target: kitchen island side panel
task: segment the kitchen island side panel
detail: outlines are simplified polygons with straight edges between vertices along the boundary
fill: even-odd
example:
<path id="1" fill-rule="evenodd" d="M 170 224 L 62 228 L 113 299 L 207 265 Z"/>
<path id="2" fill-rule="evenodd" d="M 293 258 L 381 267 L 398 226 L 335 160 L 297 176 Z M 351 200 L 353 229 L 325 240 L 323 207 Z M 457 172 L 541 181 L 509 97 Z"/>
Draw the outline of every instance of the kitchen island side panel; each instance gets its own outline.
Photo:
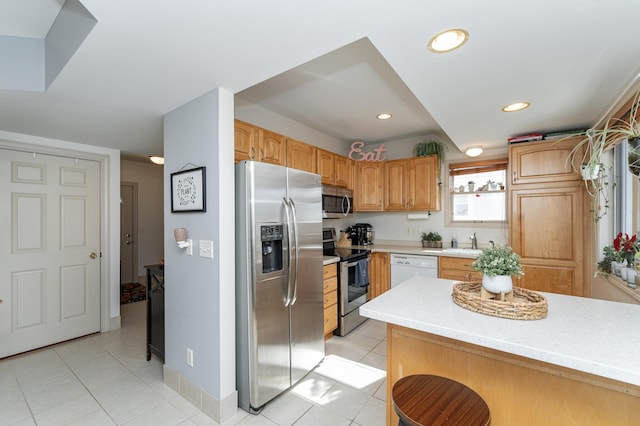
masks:
<path id="1" fill-rule="evenodd" d="M 394 412 L 391 398 L 393 384 L 401 378 L 413 374 L 432 374 L 450 378 L 466 385 L 478 393 L 490 407 L 492 426 L 557 424 L 565 426 L 578 425 L 637 425 L 640 418 L 640 387 L 554 365 L 395 325 L 388 323 L 387 372 L 387 425 L 398 425 L 398 418 Z"/>

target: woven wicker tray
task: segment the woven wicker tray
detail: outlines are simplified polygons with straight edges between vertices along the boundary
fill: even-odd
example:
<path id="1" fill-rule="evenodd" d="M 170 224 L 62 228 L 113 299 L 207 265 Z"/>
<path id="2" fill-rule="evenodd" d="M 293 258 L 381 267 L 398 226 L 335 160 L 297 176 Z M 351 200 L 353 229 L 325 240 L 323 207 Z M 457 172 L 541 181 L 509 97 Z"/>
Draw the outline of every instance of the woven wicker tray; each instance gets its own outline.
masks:
<path id="1" fill-rule="evenodd" d="M 513 287 L 513 301 L 505 301 L 489 299 L 484 299 L 480 297 L 481 282 L 476 281 L 454 283 L 452 297 L 454 302 L 465 309 L 484 314 L 503 318 L 523 320 L 533 320 L 542 319 L 547 316 L 548 306 L 546 298 L 538 293 L 529 290 Z"/>

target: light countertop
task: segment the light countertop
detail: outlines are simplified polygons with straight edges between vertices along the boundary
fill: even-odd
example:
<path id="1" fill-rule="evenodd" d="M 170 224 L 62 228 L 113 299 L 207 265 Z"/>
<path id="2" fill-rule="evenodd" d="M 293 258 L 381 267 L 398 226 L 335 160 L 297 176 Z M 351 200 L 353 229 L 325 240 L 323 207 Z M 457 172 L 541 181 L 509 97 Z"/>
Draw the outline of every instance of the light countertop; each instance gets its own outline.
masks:
<path id="1" fill-rule="evenodd" d="M 424 248 L 420 245 L 406 245 L 386 242 L 379 244 L 373 243 L 375 244 L 364 246 L 353 246 L 354 248 L 358 248 L 370 250 L 372 252 L 383 252 L 415 255 L 436 256 L 444 256 L 470 258 L 477 258 L 479 251 L 473 252 L 475 251 L 464 249 L 460 249 L 454 252 L 449 248 L 440 249 L 436 248 Z"/>
<path id="2" fill-rule="evenodd" d="M 340 258 L 336 256 L 323 256 L 323 266 L 330 265 L 328 264 L 338 263 L 340 260 Z"/>
<path id="3" fill-rule="evenodd" d="M 504 319 L 469 311 L 454 303 L 451 296 L 454 281 L 434 278 L 414 277 L 370 301 L 359 308 L 362 316 L 488 348 L 640 386 L 640 362 L 638 357 L 640 349 L 640 306 L 622 303 L 541 292 L 548 300 L 548 313 L 547 318 L 533 321 Z"/>

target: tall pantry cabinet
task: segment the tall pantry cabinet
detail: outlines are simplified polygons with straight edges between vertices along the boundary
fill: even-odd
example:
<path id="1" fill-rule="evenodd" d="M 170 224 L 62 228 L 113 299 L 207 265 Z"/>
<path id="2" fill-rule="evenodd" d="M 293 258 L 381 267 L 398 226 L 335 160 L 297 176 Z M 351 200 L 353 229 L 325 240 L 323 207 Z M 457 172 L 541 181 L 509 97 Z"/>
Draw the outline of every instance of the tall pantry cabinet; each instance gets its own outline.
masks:
<path id="1" fill-rule="evenodd" d="M 509 245 L 520 255 L 524 273 L 522 278 L 514 280 L 514 284 L 528 289 L 580 296 L 590 296 L 590 288 L 593 225 L 589 211 L 589 201 L 580 175 L 573 170 L 566 160 L 577 139 L 542 141 L 514 144 L 509 146 L 509 164 L 511 180 L 508 191 L 510 203 L 509 220 Z"/>

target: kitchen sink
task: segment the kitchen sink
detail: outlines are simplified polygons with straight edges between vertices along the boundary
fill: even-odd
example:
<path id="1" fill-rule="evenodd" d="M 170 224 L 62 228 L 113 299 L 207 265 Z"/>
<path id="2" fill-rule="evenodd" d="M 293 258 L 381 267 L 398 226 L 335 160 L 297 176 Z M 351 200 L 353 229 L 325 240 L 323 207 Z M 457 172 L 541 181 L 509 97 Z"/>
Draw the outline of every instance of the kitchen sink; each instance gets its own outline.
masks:
<path id="1" fill-rule="evenodd" d="M 458 248 L 447 248 L 442 250 L 443 253 L 450 253 L 461 254 L 476 255 L 476 256 L 480 254 L 482 250 L 478 249 Z"/>

